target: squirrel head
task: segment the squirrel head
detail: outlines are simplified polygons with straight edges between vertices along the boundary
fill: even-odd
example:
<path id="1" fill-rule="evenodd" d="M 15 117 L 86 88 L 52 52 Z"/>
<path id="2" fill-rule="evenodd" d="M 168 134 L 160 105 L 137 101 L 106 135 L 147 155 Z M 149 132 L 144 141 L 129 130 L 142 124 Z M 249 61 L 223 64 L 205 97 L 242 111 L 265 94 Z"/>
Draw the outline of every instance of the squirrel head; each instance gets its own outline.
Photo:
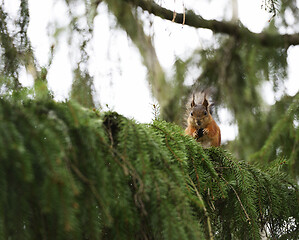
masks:
<path id="1" fill-rule="evenodd" d="M 210 105 L 207 99 L 206 98 L 206 94 L 204 94 L 204 98 L 202 103 L 198 104 L 196 104 L 194 98 L 194 93 L 192 98 L 190 112 L 188 118 L 188 125 L 190 125 L 195 128 L 204 128 L 212 121 L 212 117 L 210 111 Z"/>

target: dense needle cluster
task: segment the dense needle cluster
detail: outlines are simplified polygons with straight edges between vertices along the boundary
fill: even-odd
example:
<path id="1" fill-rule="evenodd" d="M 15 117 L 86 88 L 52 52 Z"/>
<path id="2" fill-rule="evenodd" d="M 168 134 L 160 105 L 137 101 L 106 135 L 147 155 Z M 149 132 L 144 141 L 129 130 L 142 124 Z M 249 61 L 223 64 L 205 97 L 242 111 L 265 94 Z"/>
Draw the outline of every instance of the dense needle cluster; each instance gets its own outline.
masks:
<path id="1" fill-rule="evenodd" d="M 298 188 L 276 167 L 263 171 L 257 167 L 236 159 L 221 148 L 204 149 L 192 138 L 184 135 L 181 127 L 162 121 L 156 120 L 151 124 L 139 124 L 113 112 L 103 113 L 86 109 L 72 102 L 59 103 L 49 100 L 25 100 L 19 101 L 9 99 L 0 99 L 0 157 L 1 161 L 0 176 L 1 189 L 0 194 L 0 236 L 7 239 L 172 239 L 259 239 L 261 231 L 271 238 L 294 239 L 298 236 Z"/>

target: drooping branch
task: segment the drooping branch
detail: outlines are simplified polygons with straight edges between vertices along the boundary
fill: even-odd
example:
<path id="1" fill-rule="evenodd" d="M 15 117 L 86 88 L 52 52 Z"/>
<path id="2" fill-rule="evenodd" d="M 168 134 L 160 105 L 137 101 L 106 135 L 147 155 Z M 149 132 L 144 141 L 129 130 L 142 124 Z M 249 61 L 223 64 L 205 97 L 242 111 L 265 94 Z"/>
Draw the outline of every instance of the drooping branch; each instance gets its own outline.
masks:
<path id="1" fill-rule="evenodd" d="M 167 9 L 160 6 L 153 1 L 143 0 L 123 0 L 132 4 L 136 7 L 141 7 L 143 10 L 160 17 L 166 20 L 172 21 L 176 23 L 182 24 L 184 21 L 184 24 L 192 27 L 210 29 L 215 33 L 219 33 L 228 34 L 237 38 L 247 39 L 249 38 L 255 41 L 264 46 L 275 47 L 282 47 L 287 48 L 292 45 L 299 45 L 299 33 L 291 34 L 274 34 L 262 32 L 263 33 L 254 33 L 244 26 L 241 25 L 234 22 L 230 22 L 213 20 L 207 20 L 196 14 L 190 10 L 186 10 L 184 14 L 180 13 L 176 13 L 175 19 L 174 16 L 173 11 Z"/>
<path id="2" fill-rule="evenodd" d="M 161 105 L 167 105 L 167 103 L 163 103 L 166 98 L 165 93 L 163 89 L 170 87 L 167 83 L 165 78 L 165 74 L 160 64 L 154 48 L 152 44 L 151 38 L 144 33 L 143 27 L 141 23 L 137 19 L 134 15 L 131 10 L 131 6 L 124 1 L 106 1 L 109 9 L 115 16 L 119 24 L 126 32 L 136 46 L 138 48 L 144 63 L 148 71 L 148 80 L 152 87 L 153 94 L 157 99 Z"/>
<path id="3" fill-rule="evenodd" d="M 299 223 L 298 186 L 290 181 L 287 175 L 270 166 L 264 171 L 251 164 L 235 159 L 228 152 L 221 148 L 203 149 L 195 140 L 183 135 L 182 128 L 169 122 L 156 120 L 151 124 L 139 124 L 114 112 L 91 111 L 71 101 L 65 102 L 55 102 L 49 99 L 35 101 L 29 97 L 16 100 L 6 97 L 0 99 L 0 157 L 1 161 L 0 178 L 1 185 L 0 204 L 0 219 L 14 219 L 14 221 L 0 221 L 0 234 L 5 239 L 22 239 L 25 234 L 30 239 L 81 239 L 86 236 L 90 239 L 158 239 L 171 240 L 222 239 L 260 239 L 260 229 L 270 226 L 269 238 L 273 239 L 280 235 L 288 239 L 297 239 Z"/>
<path id="4" fill-rule="evenodd" d="M 178 121 L 178 118 L 174 110 L 180 104 L 179 101 L 180 97 L 184 91 L 183 81 L 179 77 L 175 84 L 170 84 L 167 80 L 166 74 L 161 66 L 152 41 L 152 38 L 144 32 L 142 21 L 139 20 L 134 8 L 133 9 L 129 2 L 121 0 L 110 0 L 106 1 L 109 11 L 114 14 L 119 25 L 128 35 L 139 51 L 143 61 L 144 66 L 147 68 L 148 72 L 147 79 L 151 87 L 152 93 L 159 103 L 161 117 L 165 120 L 172 121 Z M 175 67 L 179 68 L 179 63 L 177 62 Z M 173 92 L 177 94 L 169 94 Z"/>

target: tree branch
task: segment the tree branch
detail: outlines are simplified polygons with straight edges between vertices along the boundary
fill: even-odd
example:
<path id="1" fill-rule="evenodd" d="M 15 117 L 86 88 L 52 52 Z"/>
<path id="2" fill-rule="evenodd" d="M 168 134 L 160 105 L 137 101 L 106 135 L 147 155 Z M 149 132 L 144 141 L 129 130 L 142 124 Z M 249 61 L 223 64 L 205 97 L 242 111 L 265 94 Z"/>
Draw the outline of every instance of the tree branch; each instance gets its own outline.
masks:
<path id="1" fill-rule="evenodd" d="M 153 94 L 157 99 L 161 106 L 167 105 L 167 102 L 164 100 L 167 99 L 167 96 L 163 89 L 167 89 L 170 87 L 165 78 L 165 74 L 160 64 L 154 48 L 152 44 L 151 38 L 144 33 L 143 27 L 131 10 L 131 6 L 125 1 L 114 0 L 106 1 L 108 8 L 115 16 L 117 20 L 119 25 L 123 28 L 136 46 L 139 50 L 144 64 L 147 68 L 148 72 L 148 78 L 149 82 L 152 86 L 152 90 Z"/>
<path id="2" fill-rule="evenodd" d="M 141 7 L 143 10 L 167 20 L 182 24 L 185 18 L 184 24 L 192 27 L 209 29 L 216 33 L 222 33 L 230 35 L 236 37 L 236 38 L 247 39 L 249 38 L 264 46 L 275 47 L 282 47 L 287 48 L 292 45 L 299 45 L 299 33 L 291 34 L 274 34 L 262 32 L 263 33 L 254 33 L 240 23 L 238 24 L 231 22 L 212 20 L 207 20 L 196 14 L 192 11 L 188 10 L 185 14 L 176 13 L 176 18 L 173 17 L 173 11 L 167 9 L 160 6 L 151 0 L 123 0 L 130 3 L 136 7 Z"/>

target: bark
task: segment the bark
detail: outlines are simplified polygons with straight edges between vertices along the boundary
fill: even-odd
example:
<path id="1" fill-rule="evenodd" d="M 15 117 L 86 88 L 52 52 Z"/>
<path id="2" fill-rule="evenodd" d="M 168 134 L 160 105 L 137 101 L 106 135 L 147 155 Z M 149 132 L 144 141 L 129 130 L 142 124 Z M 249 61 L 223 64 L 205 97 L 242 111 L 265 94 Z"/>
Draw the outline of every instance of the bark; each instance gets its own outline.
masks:
<path id="1" fill-rule="evenodd" d="M 239 22 L 231 22 L 212 20 L 207 20 L 196 14 L 190 10 L 186 10 L 184 14 L 180 13 L 176 13 L 176 18 L 173 17 L 173 11 L 167 9 L 160 6 L 153 1 L 141 0 L 123 0 L 129 3 L 136 7 L 141 7 L 143 10 L 160 17 L 166 20 L 172 21 L 176 23 L 182 24 L 183 23 L 191 27 L 200 28 L 210 29 L 215 33 L 220 33 L 227 34 L 233 36 L 237 38 L 246 39 L 250 39 L 264 46 L 271 47 L 280 47 L 287 48 L 292 45 L 299 45 L 299 33 L 291 34 L 276 34 L 263 32 L 261 33 L 254 33 L 244 26 Z"/>

